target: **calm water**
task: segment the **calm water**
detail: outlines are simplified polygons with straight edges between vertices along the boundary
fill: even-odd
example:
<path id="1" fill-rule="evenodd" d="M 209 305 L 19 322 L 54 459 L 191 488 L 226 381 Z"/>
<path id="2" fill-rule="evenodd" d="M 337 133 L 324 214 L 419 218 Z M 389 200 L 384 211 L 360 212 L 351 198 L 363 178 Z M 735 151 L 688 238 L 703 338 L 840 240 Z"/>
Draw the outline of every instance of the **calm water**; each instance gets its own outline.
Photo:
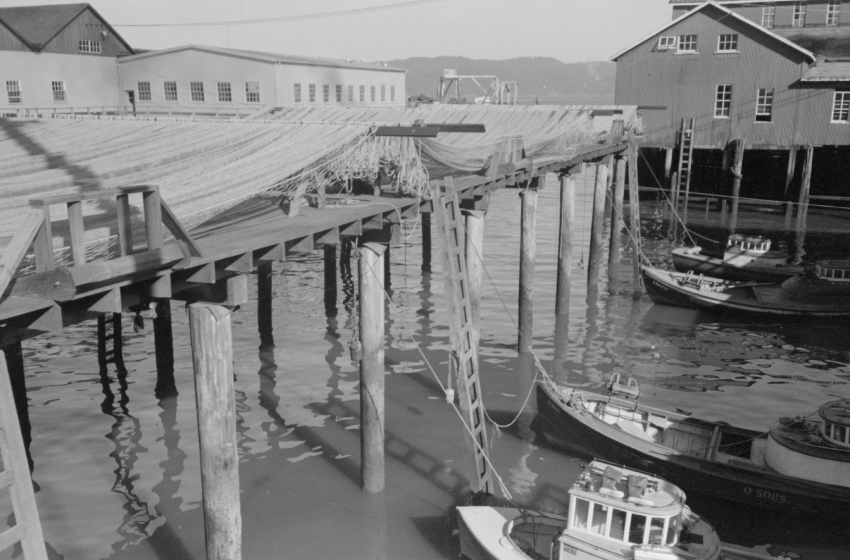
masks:
<path id="1" fill-rule="evenodd" d="M 255 278 L 251 278 L 252 300 L 235 314 L 233 326 L 245 558 L 457 558 L 458 547 L 453 509 L 468 499 L 463 437 L 460 423 L 410 337 L 411 333 L 445 383 L 448 327 L 436 249 L 432 273 L 422 273 L 420 232 L 409 222 L 407 244 L 392 249 L 392 296 L 400 312 L 387 311 L 386 444 L 387 454 L 386 491 L 369 497 L 359 490 L 358 369 L 349 361 L 348 344 L 352 336 L 352 281 L 342 273 L 335 316 L 327 316 L 323 299 L 323 268 L 320 254 L 275 265 L 273 333 L 258 334 Z M 173 305 L 177 396 L 158 400 L 150 317 L 143 332 L 133 333 L 131 316 L 124 320 L 126 375 L 101 376 L 96 362 L 96 324 L 87 323 L 25 343 L 37 500 L 52 559 L 203 559 L 204 541 L 197 433 L 187 317 L 181 305 Z M 810 413 L 829 398 L 850 397 L 850 344 L 845 327 L 820 324 L 754 324 L 692 311 L 653 305 L 646 295 L 636 302 L 631 298 L 631 245 L 623 245 L 620 292 L 611 289 L 603 269 L 598 293 L 589 306 L 585 284 L 587 249 L 576 247 L 569 325 L 555 338 L 554 295 L 558 192 L 552 176 L 541 196 L 535 295 L 535 348 L 547 369 L 563 381 L 599 390 L 613 371 L 638 379 L 645 403 L 762 430 L 779 416 Z M 566 489 L 580 470 L 580 460 L 548 447 L 534 429 L 534 398 L 522 409 L 534 378 L 533 370 L 517 358 L 515 326 L 519 248 L 519 200 L 514 189 L 495 192 L 487 219 L 485 262 L 493 283 L 485 280 L 482 308 L 482 383 L 489 417 L 506 427 L 493 435 L 492 456 L 495 467 L 517 503 L 559 512 L 566 508 Z M 846 528 L 833 529 L 819 520 L 787 520 L 692 498 L 692 507 L 713 522 L 725 541 L 747 545 L 771 545 L 770 552 L 794 551 L 805 559 L 845 559 L 850 552 Z M 806 255 L 847 250 L 847 218 L 810 215 Z M 658 205 L 644 204 L 645 252 L 662 263 L 674 243 Z M 794 235 L 783 231 L 783 217 L 752 212 L 740 214 L 741 232 L 775 231 L 775 242 L 793 248 Z M 578 180 L 576 240 L 585 246 L 589 238 L 590 181 Z M 705 215 L 692 211 L 693 227 L 705 235 L 717 227 L 717 214 Z"/>

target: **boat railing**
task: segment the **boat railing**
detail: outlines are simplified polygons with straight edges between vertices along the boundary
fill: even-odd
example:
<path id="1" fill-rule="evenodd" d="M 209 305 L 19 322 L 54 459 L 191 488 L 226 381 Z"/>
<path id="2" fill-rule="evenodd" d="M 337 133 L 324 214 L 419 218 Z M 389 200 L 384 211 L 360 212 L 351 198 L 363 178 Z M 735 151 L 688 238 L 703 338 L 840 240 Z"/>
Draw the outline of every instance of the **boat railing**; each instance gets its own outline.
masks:
<path id="1" fill-rule="evenodd" d="M 747 252 L 760 253 L 765 253 L 770 250 L 771 240 L 760 237 L 747 237 L 735 235 L 730 237 L 727 242 L 727 249 L 734 248 Z"/>
<path id="2" fill-rule="evenodd" d="M 831 281 L 846 282 L 850 282 L 850 261 L 844 260 L 821 260 L 816 262 L 815 273 L 819 278 Z"/>

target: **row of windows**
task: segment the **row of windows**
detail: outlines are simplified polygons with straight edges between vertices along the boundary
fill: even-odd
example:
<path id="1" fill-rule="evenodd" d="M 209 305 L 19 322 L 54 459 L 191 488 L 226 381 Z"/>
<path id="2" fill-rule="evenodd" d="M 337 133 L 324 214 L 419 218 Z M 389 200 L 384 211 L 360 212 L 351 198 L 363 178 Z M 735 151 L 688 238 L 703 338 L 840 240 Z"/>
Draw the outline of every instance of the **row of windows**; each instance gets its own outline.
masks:
<path id="1" fill-rule="evenodd" d="M 794 2 L 792 18 L 792 27 L 802 27 L 806 25 L 807 7 L 807 2 L 803 1 Z M 827 5 L 826 26 L 837 26 L 839 23 L 839 19 L 841 7 L 841 0 L 829 0 Z M 775 26 L 776 4 L 768 4 L 763 6 L 762 17 L 762 26 L 766 28 L 771 28 Z"/>
<path id="2" fill-rule="evenodd" d="M 659 50 L 670 50 L 675 48 L 677 53 L 696 53 L 698 44 L 698 35 L 681 35 L 679 36 L 665 36 L 659 38 L 658 47 Z M 717 42 L 717 52 L 738 52 L 738 34 L 719 34 Z"/>
<path id="3" fill-rule="evenodd" d="M 102 45 L 100 41 L 94 40 L 81 39 L 79 42 L 79 52 L 86 53 L 100 54 L 102 51 Z"/>
<path id="4" fill-rule="evenodd" d="M 6 80 L 6 86 L 7 100 L 9 104 L 19 104 L 23 103 L 21 82 L 18 80 Z M 65 81 L 51 81 L 51 89 L 54 102 L 63 103 L 67 101 L 65 85 Z"/>
<path id="5" fill-rule="evenodd" d="M 774 98 L 774 90 L 770 88 L 758 88 L 756 101 L 755 122 L 772 122 L 772 110 Z M 847 91 L 835 91 L 834 95 L 831 116 L 831 123 L 850 123 L 850 90 Z M 716 87 L 714 118 L 727 118 L 731 117 L 732 97 L 732 84 L 721 84 Z"/>
<path id="6" fill-rule="evenodd" d="M 233 103 L 233 92 L 231 82 L 216 82 L 216 98 L 219 103 Z M 260 103 L 260 87 L 257 81 L 245 82 L 245 91 L 244 102 L 249 103 Z M 192 102 L 199 103 L 207 102 L 204 82 L 190 82 L 190 98 Z M 164 101 L 177 102 L 178 98 L 177 81 L 164 81 L 163 86 L 163 93 Z M 138 81 L 137 88 L 139 101 L 152 101 L 152 90 L 150 81 Z"/>
<path id="7" fill-rule="evenodd" d="M 619 541 L 635 544 L 665 544 L 669 546 L 675 544 L 678 531 L 679 516 L 663 517 L 650 517 L 602 504 L 576 498 L 572 526 L 576 529 Z"/>
<path id="8" fill-rule="evenodd" d="M 302 84 L 295 82 L 293 91 L 295 103 L 303 103 L 302 88 Z M 308 103 L 317 103 L 317 91 L 316 84 L 308 84 Z M 322 102 L 326 103 L 330 103 L 331 95 L 331 86 L 327 84 L 322 84 Z M 343 85 L 335 85 L 334 89 L 335 99 L 336 103 L 343 103 Z M 355 103 L 355 92 L 354 85 L 348 85 L 346 90 L 348 103 Z M 360 85 L 358 91 L 358 98 L 360 103 L 366 103 L 366 85 Z M 377 102 L 377 86 L 371 85 L 369 88 L 369 98 L 372 103 Z M 387 88 L 386 84 L 380 84 L 380 102 L 386 102 Z M 389 86 L 389 102 L 395 102 L 395 86 Z"/>

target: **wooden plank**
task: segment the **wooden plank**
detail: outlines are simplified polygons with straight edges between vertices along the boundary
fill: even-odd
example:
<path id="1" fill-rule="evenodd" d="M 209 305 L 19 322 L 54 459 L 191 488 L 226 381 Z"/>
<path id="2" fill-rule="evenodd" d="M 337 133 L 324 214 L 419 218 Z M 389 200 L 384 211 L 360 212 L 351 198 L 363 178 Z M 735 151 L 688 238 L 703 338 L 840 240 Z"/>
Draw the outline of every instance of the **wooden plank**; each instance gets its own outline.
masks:
<path id="1" fill-rule="evenodd" d="M 112 289 L 92 297 L 92 302 L 89 306 L 89 311 L 100 313 L 122 313 L 122 300 L 120 288 L 114 288 Z"/>
<path id="2" fill-rule="evenodd" d="M 158 190 L 143 192 L 144 217 L 146 234 L 147 250 L 154 250 L 163 247 L 162 220 L 162 207 L 159 196 Z"/>
<path id="3" fill-rule="evenodd" d="M 157 186 L 153 185 L 142 185 L 117 189 L 107 189 L 97 190 L 85 193 L 79 193 L 49 197 L 29 201 L 30 205 L 37 206 L 47 206 L 55 204 L 61 204 L 70 202 L 92 200 L 100 200 L 110 198 L 115 198 L 119 196 L 138 193 L 147 193 L 157 191 Z"/>
<path id="4" fill-rule="evenodd" d="M 437 137 L 439 133 L 439 129 L 435 127 L 423 126 L 379 126 L 375 128 L 374 136 L 379 137 Z"/>
<path id="5" fill-rule="evenodd" d="M 295 254 L 308 253 L 312 252 L 315 248 L 312 235 L 309 235 L 299 239 L 286 240 L 284 244 L 286 248 L 286 255 Z"/>
<path id="6" fill-rule="evenodd" d="M 339 233 L 340 237 L 356 237 L 362 235 L 362 223 L 360 220 L 356 220 L 356 221 L 341 225 L 339 229 Z"/>
<path id="7" fill-rule="evenodd" d="M 447 133 L 486 133 L 486 127 L 484 124 L 449 123 L 425 123 L 424 127 L 435 128 L 440 132 Z"/>
<path id="8" fill-rule="evenodd" d="M 163 199 L 160 198 L 161 212 L 161 218 L 163 223 L 177 240 L 183 243 L 180 246 L 186 251 L 186 258 L 199 257 L 205 256 L 192 237 L 179 221 L 177 217 Z"/>
<path id="9" fill-rule="evenodd" d="M 340 242 L 340 237 L 339 228 L 336 227 L 313 234 L 313 244 L 315 248 L 321 248 L 327 245 L 338 245 Z"/>
<path id="10" fill-rule="evenodd" d="M 118 233 L 120 254 L 123 256 L 129 255 L 133 253 L 132 227 L 131 216 L 131 212 L 128 194 L 123 194 L 116 197 L 116 202 L 118 225 Z"/>
<path id="11" fill-rule="evenodd" d="M 44 214 L 43 210 L 29 210 L 21 225 L 16 232 L 0 259 L 0 297 L 3 296 L 19 265 L 39 231 L 44 220 Z"/>
<path id="12" fill-rule="evenodd" d="M 245 254 L 233 257 L 226 258 L 216 262 L 216 267 L 224 271 L 244 273 L 250 273 L 253 269 L 253 256 L 251 252 L 246 252 Z"/>
<path id="13" fill-rule="evenodd" d="M 186 278 L 185 281 L 189 283 L 214 283 L 216 280 L 216 270 L 215 263 L 210 262 L 193 269 Z"/>
<path id="14" fill-rule="evenodd" d="M 42 210 L 43 214 L 43 219 L 39 229 L 34 240 L 35 260 L 36 268 L 37 272 L 45 272 L 54 269 L 53 246 L 52 242 L 53 238 L 49 209 L 46 205 Z"/>
<path id="15" fill-rule="evenodd" d="M 0 550 L 4 550 L 8 549 L 21 540 L 23 533 L 23 527 L 20 525 L 16 525 L 0 533 Z"/>
<path id="16" fill-rule="evenodd" d="M 70 232 L 70 245 L 73 261 L 75 266 L 79 266 L 86 263 L 86 256 L 85 237 L 82 207 L 82 202 L 79 201 L 67 202 L 68 223 Z"/>
<path id="17" fill-rule="evenodd" d="M 283 243 L 282 243 L 260 248 L 253 251 L 253 259 L 259 262 L 267 262 L 282 261 L 286 260 L 286 249 Z"/>

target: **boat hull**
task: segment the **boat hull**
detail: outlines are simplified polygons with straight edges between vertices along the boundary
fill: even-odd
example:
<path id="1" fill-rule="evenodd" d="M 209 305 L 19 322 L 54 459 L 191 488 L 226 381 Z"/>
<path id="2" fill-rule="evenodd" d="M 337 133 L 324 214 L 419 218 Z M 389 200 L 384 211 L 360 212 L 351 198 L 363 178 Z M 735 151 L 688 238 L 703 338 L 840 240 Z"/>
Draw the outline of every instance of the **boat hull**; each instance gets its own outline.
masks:
<path id="1" fill-rule="evenodd" d="M 850 489 L 806 481 L 767 470 L 713 461 L 682 453 L 658 444 L 641 440 L 601 420 L 588 412 L 579 412 L 564 402 L 561 396 L 541 383 L 537 386 L 538 416 L 543 434 L 551 445 L 589 457 L 593 457 L 647 471 L 678 485 L 688 492 L 771 510 L 785 514 L 820 514 L 834 516 L 838 513 L 850 516 Z M 588 399 L 605 397 L 582 392 Z"/>
<path id="2" fill-rule="evenodd" d="M 747 264 L 740 264 L 733 259 L 727 260 L 701 254 L 698 248 L 690 247 L 674 249 L 671 253 L 673 264 L 676 270 L 682 272 L 692 271 L 698 274 L 732 280 L 780 283 L 803 272 L 803 268 L 798 266 L 776 265 L 777 259 L 748 259 Z"/>
<path id="3" fill-rule="evenodd" d="M 776 470 L 789 476 L 807 476 L 829 484 L 850 488 L 850 451 L 831 447 L 824 444 L 812 444 L 806 441 L 798 441 L 785 436 L 779 430 L 772 430 L 765 449 L 766 458 Z"/>

